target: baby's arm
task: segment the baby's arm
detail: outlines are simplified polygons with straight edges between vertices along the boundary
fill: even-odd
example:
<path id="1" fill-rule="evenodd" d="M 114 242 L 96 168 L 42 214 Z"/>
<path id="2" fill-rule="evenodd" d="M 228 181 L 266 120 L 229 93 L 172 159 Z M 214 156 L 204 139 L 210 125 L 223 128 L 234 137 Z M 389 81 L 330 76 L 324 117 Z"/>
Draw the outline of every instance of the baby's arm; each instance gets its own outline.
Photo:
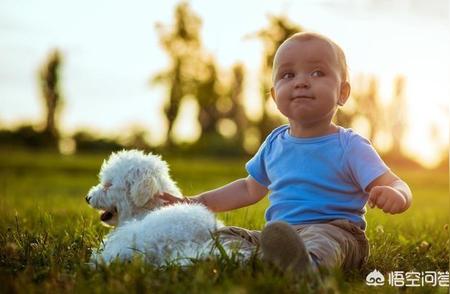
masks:
<path id="1" fill-rule="evenodd" d="M 408 185 L 397 176 L 390 171 L 388 171 L 370 183 L 367 189 L 369 193 L 369 206 L 373 208 L 376 206 L 381 209 L 386 213 L 396 214 L 397 213 L 401 213 L 405 211 L 410 207 L 412 200 L 412 194 Z"/>
<path id="2" fill-rule="evenodd" d="M 246 178 L 239 179 L 231 183 L 217 189 L 205 192 L 193 197 L 186 198 L 180 202 L 186 202 L 200 203 L 204 205 L 214 212 L 219 212 L 231 210 L 247 206 L 257 202 L 263 198 L 267 193 L 268 189 L 257 182 L 250 176 Z M 161 194 L 160 198 L 170 203 L 179 202 L 181 201 L 167 193 Z"/>

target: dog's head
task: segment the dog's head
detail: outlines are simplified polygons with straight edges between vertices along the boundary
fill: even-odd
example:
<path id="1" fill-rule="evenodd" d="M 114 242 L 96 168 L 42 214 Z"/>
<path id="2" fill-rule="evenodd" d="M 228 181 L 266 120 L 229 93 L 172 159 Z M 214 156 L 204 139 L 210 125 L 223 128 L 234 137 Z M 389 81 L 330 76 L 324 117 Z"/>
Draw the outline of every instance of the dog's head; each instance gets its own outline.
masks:
<path id="1" fill-rule="evenodd" d="M 102 165 L 99 176 L 100 180 L 99 184 L 91 188 L 86 197 L 86 201 L 94 208 L 102 212 L 100 218 L 103 223 L 111 226 L 115 226 L 119 225 L 125 221 L 136 218 L 161 205 L 161 201 L 154 196 L 158 193 L 165 191 L 173 194 L 177 196 L 181 194 L 175 184 L 170 178 L 167 164 L 158 156 L 151 154 L 144 154 L 143 152 L 135 150 L 115 152 Z"/>

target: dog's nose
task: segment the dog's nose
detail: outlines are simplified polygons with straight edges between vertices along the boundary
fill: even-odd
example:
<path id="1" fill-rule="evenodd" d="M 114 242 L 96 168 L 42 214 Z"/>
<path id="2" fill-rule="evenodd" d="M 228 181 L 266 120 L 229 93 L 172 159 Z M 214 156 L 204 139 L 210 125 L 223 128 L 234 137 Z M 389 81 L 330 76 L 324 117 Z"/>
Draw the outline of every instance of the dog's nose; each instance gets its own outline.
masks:
<path id="1" fill-rule="evenodd" d="M 91 198 L 88 194 L 85 198 L 86 201 L 89 205 L 90 198 Z"/>

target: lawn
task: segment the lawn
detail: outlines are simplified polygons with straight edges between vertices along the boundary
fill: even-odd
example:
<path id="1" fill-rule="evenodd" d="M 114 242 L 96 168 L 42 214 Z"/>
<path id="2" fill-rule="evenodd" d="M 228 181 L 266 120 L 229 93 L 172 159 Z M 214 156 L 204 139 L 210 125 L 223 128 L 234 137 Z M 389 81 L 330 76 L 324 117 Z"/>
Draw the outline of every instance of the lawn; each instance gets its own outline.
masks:
<path id="1" fill-rule="evenodd" d="M 450 205 L 448 196 L 449 182 L 448 171 L 410 170 L 392 167 L 395 172 L 411 185 L 414 196 L 413 206 L 404 214 L 392 216 L 375 209 L 369 209 L 367 216 L 368 225 L 367 234 L 371 243 L 371 255 L 368 263 L 361 272 L 346 274 L 336 271 L 325 273 L 319 286 L 308 278 L 284 275 L 257 260 L 244 265 L 232 260 L 218 258 L 199 262 L 188 268 L 173 266 L 158 268 L 143 264 L 138 259 L 128 264 L 114 264 L 108 268 L 91 269 L 87 264 L 91 249 L 97 247 L 109 229 L 99 223 L 98 214 L 85 203 L 84 197 L 89 188 L 97 182 L 97 172 L 106 154 L 65 156 L 48 153 L 33 153 L 21 151 L 0 152 L 0 293 L 66 292 L 121 293 L 125 292 L 174 293 L 243 293 L 342 292 L 365 293 L 371 291 L 396 293 L 400 289 L 386 284 L 382 287 L 370 287 L 365 284 L 365 276 L 375 268 L 386 276 L 391 271 L 417 272 L 434 271 L 449 271 L 449 243 L 448 218 Z M 170 165 L 173 177 L 187 196 L 225 184 L 237 178 L 245 176 L 244 164 L 247 159 L 193 158 L 183 158 L 171 157 L 166 159 Z M 261 229 L 264 224 L 263 215 L 268 202 L 265 198 L 254 206 L 218 215 L 226 224 Z M 419 288 L 403 287 L 406 292 L 432 292 L 447 293 L 449 288 L 428 286 Z"/>

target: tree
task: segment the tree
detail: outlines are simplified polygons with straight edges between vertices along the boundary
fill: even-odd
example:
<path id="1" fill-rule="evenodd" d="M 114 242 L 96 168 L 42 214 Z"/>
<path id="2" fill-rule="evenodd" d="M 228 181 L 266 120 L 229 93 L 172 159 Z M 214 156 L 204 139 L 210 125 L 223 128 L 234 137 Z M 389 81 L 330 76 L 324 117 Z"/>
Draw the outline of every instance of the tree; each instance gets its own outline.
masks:
<path id="1" fill-rule="evenodd" d="M 368 122 L 370 127 L 368 137 L 369 140 L 374 141 L 377 134 L 383 127 L 383 123 L 385 119 L 383 108 L 380 102 L 379 88 L 379 84 L 378 79 L 374 76 L 365 77 L 364 86 L 360 88 L 360 91 L 356 91 L 353 96 L 357 103 L 358 113 L 364 117 Z"/>
<path id="2" fill-rule="evenodd" d="M 198 61 L 201 54 L 201 45 L 200 34 L 201 20 L 190 8 L 187 2 L 182 2 L 175 8 L 175 25 L 168 27 L 158 23 L 156 27 L 160 37 L 160 42 L 162 46 L 169 55 L 171 64 L 169 71 L 163 71 L 156 75 L 152 79 L 152 83 L 157 84 L 164 84 L 168 86 L 169 90 L 169 98 L 164 110 L 168 121 L 167 140 L 167 145 L 172 146 L 174 143 L 171 134 L 174 122 L 178 114 L 181 101 L 186 95 L 195 93 L 196 79 L 196 75 L 199 71 L 199 66 Z"/>
<path id="3" fill-rule="evenodd" d="M 163 71 L 153 77 L 153 83 L 162 83 L 169 87 L 169 99 L 165 111 L 168 121 L 167 146 L 173 146 L 174 144 L 171 134 L 174 122 L 178 114 L 181 102 L 186 96 L 195 97 L 199 110 L 197 118 L 201 128 L 201 142 L 194 147 L 199 149 L 206 148 L 208 144 L 222 147 L 226 145 L 224 136 L 218 132 L 219 122 L 228 115 L 218 109 L 219 102 L 225 100 L 231 100 L 227 87 L 219 76 L 220 71 L 213 57 L 205 51 L 202 46 L 200 36 L 201 20 L 189 7 L 188 3 L 184 2 L 176 6 L 174 26 L 169 27 L 158 24 L 157 27 L 160 37 L 161 44 L 170 57 L 171 65 L 168 71 Z"/>
<path id="4" fill-rule="evenodd" d="M 244 78 L 245 74 L 243 64 L 238 63 L 232 67 L 230 79 L 226 85 L 225 94 L 220 97 L 216 104 L 216 108 L 218 112 L 218 124 L 226 140 L 222 145 L 235 150 L 234 154 L 242 153 L 245 151 L 244 144 L 245 135 L 248 125 L 248 119 L 245 112 L 243 101 Z"/>
<path id="5" fill-rule="evenodd" d="M 199 105 L 199 109 L 198 120 L 200 124 L 202 132 L 202 136 L 206 136 L 217 133 L 216 127 L 220 117 L 216 104 L 221 95 L 218 90 L 218 80 L 217 69 L 214 61 L 212 58 L 204 64 L 203 74 L 198 77 L 195 96 Z"/>
<path id="6" fill-rule="evenodd" d="M 43 134 L 49 139 L 49 144 L 55 146 L 57 145 L 59 137 L 59 133 L 57 125 L 58 123 L 58 117 L 61 109 L 62 97 L 60 87 L 60 68 L 62 60 L 60 52 L 56 49 L 49 54 L 45 63 L 41 67 L 39 73 L 39 79 L 42 96 L 46 110 L 46 116 Z"/>
<path id="7" fill-rule="evenodd" d="M 247 129 L 248 125 L 248 119 L 245 112 L 243 102 L 243 94 L 245 75 L 244 66 L 241 64 L 236 64 L 233 68 L 233 78 L 231 83 L 229 96 L 231 100 L 232 104 L 230 110 L 229 116 L 234 122 L 237 126 L 236 139 L 240 147 L 242 148 L 244 143 L 245 130 Z"/>
<path id="8" fill-rule="evenodd" d="M 243 145 L 244 139 L 244 135 L 247 125 L 247 119 L 242 101 L 242 97 L 244 76 L 244 70 L 243 65 L 239 64 L 233 66 L 229 80 L 219 78 L 218 69 L 213 59 L 211 58 L 204 63 L 205 67 L 203 74 L 198 76 L 198 81 L 195 95 L 199 106 L 198 120 L 202 130 L 201 140 L 197 141 L 191 146 L 193 150 L 204 153 L 208 152 L 212 154 L 231 155 L 242 154 L 244 151 Z"/>
<path id="9" fill-rule="evenodd" d="M 406 81 L 405 77 L 401 76 L 397 76 L 394 80 L 393 91 L 393 95 L 391 103 L 389 109 L 389 127 L 391 131 L 392 139 L 392 152 L 397 154 L 401 153 L 401 144 L 404 138 L 406 130 L 406 126 L 407 116 L 406 118 L 407 108 L 405 95 L 404 93 Z"/>

